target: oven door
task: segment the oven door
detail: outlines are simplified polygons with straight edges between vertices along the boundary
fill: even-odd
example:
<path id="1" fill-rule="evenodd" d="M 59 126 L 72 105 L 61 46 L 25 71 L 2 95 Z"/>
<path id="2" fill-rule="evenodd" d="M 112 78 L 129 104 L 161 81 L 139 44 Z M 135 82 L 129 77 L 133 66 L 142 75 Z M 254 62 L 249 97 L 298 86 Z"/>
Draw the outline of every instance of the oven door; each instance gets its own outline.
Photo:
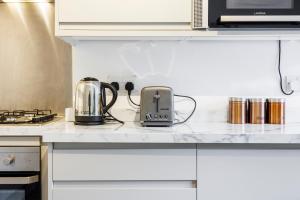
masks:
<path id="1" fill-rule="evenodd" d="M 30 172 L 26 172 L 22 173 L 18 172 L 0 172 L 0 200 L 41 200 L 41 191 L 39 174 L 38 173 Z"/>
<path id="2" fill-rule="evenodd" d="M 209 28 L 260 28 L 264 29 L 273 28 L 300 28 L 300 0 L 208 0 L 209 4 Z"/>

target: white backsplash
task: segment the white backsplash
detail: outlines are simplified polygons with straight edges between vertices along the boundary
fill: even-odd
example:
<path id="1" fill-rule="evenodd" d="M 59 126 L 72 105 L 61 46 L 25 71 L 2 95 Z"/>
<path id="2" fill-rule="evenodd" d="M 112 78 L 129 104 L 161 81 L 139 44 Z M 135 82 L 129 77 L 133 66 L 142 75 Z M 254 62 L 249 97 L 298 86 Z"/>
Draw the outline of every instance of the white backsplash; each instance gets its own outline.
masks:
<path id="1" fill-rule="evenodd" d="M 73 49 L 73 80 L 75 84 L 80 78 L 87 76 L 94 76 L 104 81 L 113 76 L 126 77 L 135 75 L 137 77 L 135 81 L 137 90 L 146 85 L 168 85 L 173 87 L 176 93 L 187 94 L 195 96 L 232 96 L 236 95 L 253 96 L 276 96 L 281 95 L 279 84 L 279 79 L 277 67 L 278 57 L 278 41 L 154 41 L 91 41 L 89 42 L 79 42 Z M 295 75 L 300 75 L 300 59 L 299 55 L 300 47 L 300 42 L 292 41 L 284 41 L 282 45 L 282 70 L 284 75 L 290 74 Z"/>
<path id="2" fill-rule="evenodd" d="M 136 88 L 134 95 L 138 95 L 141 88 L 148 85 L 167 85 L 172 87 L 177 94 L 191 95 L 197 98 L 198 108 L 192 120 L 201 121 L 226 121 L 228 96 L 245 96 L 282 97 L 279 85 L 278 65 L 278 41 L 272 41 L 88 41 L 78 43 L 73 49 L 73 85 L 86 76 L 96 77 L 103 81 L 110 81 L 114 77 L 118 77 L 122 80 L 127 77 L 136 77 L 134 81 Z M 284 75 L 300 75 L 300 41 L 282 41 L 282 71 Z M 296 92 L 293 97 L 289 97 L 287 105 L 287 122 L 300 121 L 300 93 Z M 138 118 L 128 105 L 126 97 L 121 96 L 113 112 L 122 119 L 133 120 Z M 189 112 L 192 107 L 187 107 L 183 103 L 180 107 L 177 103 L 177 109 L 181 112 Z M 115 112 L 120 108 L 125 108 L 126 112 Z M 120 95 L 127 95 L 123 90 Z"/>

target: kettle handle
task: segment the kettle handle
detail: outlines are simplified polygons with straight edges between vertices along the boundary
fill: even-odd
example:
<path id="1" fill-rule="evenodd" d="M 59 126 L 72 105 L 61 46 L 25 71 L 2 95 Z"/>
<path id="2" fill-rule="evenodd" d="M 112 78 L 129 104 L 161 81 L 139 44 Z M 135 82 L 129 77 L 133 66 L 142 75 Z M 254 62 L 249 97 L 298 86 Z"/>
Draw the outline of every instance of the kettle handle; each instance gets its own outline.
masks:
<path id="1" fill-rule="evenodd" d="M 111 90 L 113 96 L 112 97 L 111 101 L 106 105 L 106 97 L 102 96 L 102 99 L 105 99 L 105 101 L 103 101 L 103 113 L 105 114 L 115 103 L 117 99 L 118 95 L 118 93 L 116 89 L 111 85 L 107 83 L 103 82 L 101 82 L 101 88 L 102 86 L 101 90 L 104 91 L 107 87 L 110 91 Z M 101 92 L 102 95 L 105 95 L 105 93 L 106 92 Z"/>

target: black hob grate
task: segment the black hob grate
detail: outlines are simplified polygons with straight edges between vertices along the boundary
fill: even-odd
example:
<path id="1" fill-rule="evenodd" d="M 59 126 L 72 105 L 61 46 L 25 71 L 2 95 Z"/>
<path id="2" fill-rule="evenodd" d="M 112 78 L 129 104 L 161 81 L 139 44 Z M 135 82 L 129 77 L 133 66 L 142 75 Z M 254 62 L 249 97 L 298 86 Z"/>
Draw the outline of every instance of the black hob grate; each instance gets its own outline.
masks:
<path id="1" fill-rule="evenodd" d="M 0 110 L 0 124 L 40 124 L 48 122 L 53 120 L 57 114 L 52 114 L 52 111 L 50 110 L 43 110 L 36 109 L 32 110 L 16 110 L 12 111 L 6 110 Z"/>

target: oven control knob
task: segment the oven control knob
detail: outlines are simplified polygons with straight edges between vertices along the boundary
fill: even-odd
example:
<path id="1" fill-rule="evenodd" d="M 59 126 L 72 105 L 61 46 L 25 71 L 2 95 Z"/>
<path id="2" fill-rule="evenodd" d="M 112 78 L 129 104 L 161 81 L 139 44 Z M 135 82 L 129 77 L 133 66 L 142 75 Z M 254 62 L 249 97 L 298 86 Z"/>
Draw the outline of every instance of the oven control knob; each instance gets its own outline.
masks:
<path id="1" fill-rule="evenodd" d="M 15 163 L 15 156 L 8 156 L 7 158 L 3 159 L 3 164 L 7 166 L 12 165 Z"/>

